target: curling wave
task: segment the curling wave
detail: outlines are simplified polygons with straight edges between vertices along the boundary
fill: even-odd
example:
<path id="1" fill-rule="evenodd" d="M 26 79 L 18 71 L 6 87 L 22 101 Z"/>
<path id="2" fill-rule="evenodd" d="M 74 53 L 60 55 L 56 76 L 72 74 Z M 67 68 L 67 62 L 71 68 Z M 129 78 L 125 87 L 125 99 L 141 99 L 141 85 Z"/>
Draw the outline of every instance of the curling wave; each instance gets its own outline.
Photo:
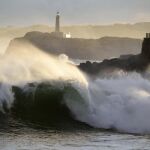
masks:
<path id="1" fill-rule="evenodd" d="M 85 122 L 90 125 L 97 128 L 111 129 L 115 129 L 122 132 L 135 133 L 150 133 L 150 122 L 149 118 L 150 110 L 150 81 L 138 73 L 126 74 L 123 73 L 116 77 L 110 78 L 98 78 L 94 81 L 89 81 L 88 92 L 89 94 L 88 107 L 78 107 L 77 101 L 73 101 L 71 104 L 68 100 L 67 103 L 68 107 L 71 109 L 79 120 Z M 75 110 L 78 108 L 81 110 Z"/>
<path id="2" fill-rule="evenodd" d="M 11 54 L 7 58 L 2 61 L 6 62 L 3 64 L 1 59 L 0 74 L 1 74 L 0 81 L 0 110 L 1 114 L 11 113 L 16 116 L 26 119 L 42 121 L 47 121 L 53 124 L 53 121 L 58 122 L 63 122 L 66 120 L 70 121 L 75 120 L 85 123 L 95 128 L 114 129 L 122 132 L 135 133 L 150 133 L 150 122 L 149 118 L 150 110 L 150 87 L 149 74 L 143 75 L 136 73 L 126 73 L 122 71 L 116 71 L 110 76 L 100 77 L 100 75 L 93 79 L 79 71 L 76 67 L 65 60 L 65 62 L 52 57 L 40 51 L 34 49 L 24 53 L 16 51 Z M 40 59 L 35 58 L 34 51 L 38 55 Z M 10 60 L 13 65 L 10 72 Z M 20 60 L 13 59 L 17 57 Z M 29 54 L 24 56 L 25 53 Z"/>

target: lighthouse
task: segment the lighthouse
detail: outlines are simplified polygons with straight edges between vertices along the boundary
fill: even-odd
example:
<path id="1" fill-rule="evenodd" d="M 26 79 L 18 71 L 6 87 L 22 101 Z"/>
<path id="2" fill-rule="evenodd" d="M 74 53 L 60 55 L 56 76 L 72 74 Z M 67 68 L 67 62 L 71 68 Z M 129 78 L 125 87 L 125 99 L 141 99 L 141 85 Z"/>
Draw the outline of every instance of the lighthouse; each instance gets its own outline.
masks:
<path id="1" fill-rule="evenodd" d="M 61 13 L 57 12 L 56 17 L 55 27 L 55 31 L 53 32 L 51 32 L 51 36 L 55 38 L 64 38 L 64 33 L 60 31 L 60 14 Z"/>
<path id="2" fill-rule="evenodd" d="M 61 13 L 57 12 L 56 18 L 55 31 L 56 32 L 60 32 L 60 14 Z"/>
<path id="3" fill-rule="evenodd" d="M 57 12 L 56 15 L 55 27 L 55 31 L 50 33 L 51 36 L 55 38 L 71 38 L 71 33 L 70 32 L 67 34 L 63 34 L 65 33 L 61 32 L 60 27 L 60 14 L 61 13 Z"/>

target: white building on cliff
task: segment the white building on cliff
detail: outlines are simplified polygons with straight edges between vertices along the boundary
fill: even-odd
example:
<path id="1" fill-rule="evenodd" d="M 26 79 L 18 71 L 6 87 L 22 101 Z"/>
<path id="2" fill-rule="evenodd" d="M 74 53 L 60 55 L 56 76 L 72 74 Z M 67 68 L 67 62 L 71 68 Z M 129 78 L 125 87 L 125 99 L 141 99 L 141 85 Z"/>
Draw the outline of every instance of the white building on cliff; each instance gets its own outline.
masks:
<path id="1" fill-rule="evenodd" d="M 51 32 L 51 36 L 58 38 L 71 38 L 71 33 L 70 32 L 66 34 L 60 31 L 60 14 L 61 13 L 57 12 L 56 17 L 55 27 L 55 31 L 53 32 Z"/>

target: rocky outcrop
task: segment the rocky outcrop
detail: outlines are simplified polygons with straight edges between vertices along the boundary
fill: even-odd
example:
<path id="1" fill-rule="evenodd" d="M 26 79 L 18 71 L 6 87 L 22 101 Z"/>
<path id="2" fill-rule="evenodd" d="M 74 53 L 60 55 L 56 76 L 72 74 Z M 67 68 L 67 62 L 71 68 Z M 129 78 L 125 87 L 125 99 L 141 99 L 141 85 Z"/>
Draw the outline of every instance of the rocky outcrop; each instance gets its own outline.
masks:
<path id="1" fill-rule="evenodd" d="M 95 75 L 95 74 L 105 72 L 112 72 L 113 70 L 120 69 L 127 71 L 136 71 L 140 72 L 145 70 L 149 64 L 150 62 L 150 37 L 145 37 L 143 43 L 142 42 L 142 41 L 137 39 L 123 38 L 110 37 L 106 37 L 99 39 L 85 39 L 71 38 L 73 39 L 58 38 L 52 37 L 51 34 L 47 33 L 35 32 L 29 32 L 23 37 L 12 40 L 7 50 L 6 54 L 10 52 L 13 52 L 13 49 L 20 48 L 19 50 L 21 51 L 22 45 L 24 49 L 26 46 L 25 42 L 28 42 L 34 45 L 43 51 L 51 54 L 55 54 L 58 55 L 64 53 L 68 55 L 69 57 L 77 59 L 85 59 L 89 60 L 92 59 L 105 60 L 100 63 L 87 61 L 86 63 L 81 63 L 78 67 L 83 71 L 87 73 Z M 113 57 L 115 56 L 117 58 L 109 59 L 104 59 L 107 58 Z M 142 52 L 140 53 L 141 46 L 142 44 Z M 125 55 L 127 54 L 134 54 L 132 55 Z M 139 52 L 140 54 L 135 54 Z"/>
<path id="2" fill-rule="evenodd" d="M 48 53 L 58 55 L 63 53 L 74 59 L 81 59 L 92 60 L 90 59 L 97 60 L 102 60 L 107 58 L 118 57 L 122 54 L 136 54 L 140 52 L 140 49 L 142 42 L 140 39 L 124 38 L 110 37 L 106 37 L 98 39 L 88 39 L 70 38 L 72 39 L 58 38 L 52 37 L 51 34 L 47 33 L 37 32 L 28 32 L 24 37 L 15 39 L 11 41 L 8 48 L 6 53 L 7 53 L 11 51 L 12 52 L 16 47 L 22 49 L 22 45 L 24 49 L 26 45 L 25 42 L 29 42 L 31 43 L 40 49 Z"/>
<path id="3" fill-rule="evenodd" d="M 79 66 L 80 69 L 87 73 L 94 75 L 100 73 L 106 73 L 111 72 L 117 69 L 127 71 L 131 71 L 142 72 L 146 70 L 150 63 L 150 37 L 147 37 L 146 39 L 145 37 L 142 46 L 142 52 L 140 54 L 136 55 L 132 55 L 125 57 L 116 58 L 108 60 L 104 60 L 103 62 L 99 63 L 94 62 L 94 63 L 88 61 L 85 63 L 81 63 Z"/>

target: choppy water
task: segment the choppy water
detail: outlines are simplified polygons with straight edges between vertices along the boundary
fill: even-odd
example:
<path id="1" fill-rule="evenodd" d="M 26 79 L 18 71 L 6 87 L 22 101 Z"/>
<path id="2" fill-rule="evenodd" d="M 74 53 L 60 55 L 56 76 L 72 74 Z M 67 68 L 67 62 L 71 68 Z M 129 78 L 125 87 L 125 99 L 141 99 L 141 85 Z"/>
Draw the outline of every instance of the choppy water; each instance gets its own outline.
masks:
<path id="1" fill-rule="evenodd" d="M 8 131 L 1 131 L 0 134 L 0 150 L 149 150 L 150 148 L 150 136 L 148 135 L 137 135 L 123 134 L 109 131 L 95 130 L 81 130 L 69 131 L 65 131 L 46 129 L 35 129 L 27 127 L 24 127 L 20 128 L 14 128 Z"/>
<path id="2" fill-rule="evenodd" d="M 29 46 L 29 49 L 23 48 L 14 50 L 0 59 L 0 150 L 45 150 L 49 149 L 56 150 L 74 150 L 78 149 L 85 150 L 105 149 L 124 150 L 137 150 L 150 149 L 150 122 L 149 118 L 150 110 L 150 74 L 149 70 L 141 74 L 134 72 L 130 73 L 119 70 L 115 71 L 109 74 L 105 72 L 103 76 L 98 75 L 93 78 L 89 75 L 86 75 L 82 72 L 74 65 L 66 60 L 67 58 L 63 60 L 45 53 L 35 47 Z"/>

